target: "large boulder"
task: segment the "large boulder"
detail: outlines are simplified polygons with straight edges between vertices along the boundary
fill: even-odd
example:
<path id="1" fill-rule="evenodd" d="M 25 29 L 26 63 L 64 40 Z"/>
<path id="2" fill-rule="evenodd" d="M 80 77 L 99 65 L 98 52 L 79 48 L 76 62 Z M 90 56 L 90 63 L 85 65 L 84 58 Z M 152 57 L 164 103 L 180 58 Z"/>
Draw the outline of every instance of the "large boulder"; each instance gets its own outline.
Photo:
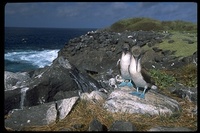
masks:
<path id="1" fill-rule="evenodd" d="M 6 119 L 5 120 L 5 127 L 10 128 L 16 131 L 20 131 L 23 127 L 28 126 L 38 126 L 47 125 L 52 123 L 56 121 L 57 116 L 57 112 L 56 107 L 54 103 L 47 103 L 49 104 L 45 104 L 22 109 L 17 109 L 13 110 L 9 113 L 9 117 Z"/>
<path id="2" fill-rule="evenodd" d="M 135 113 L 143 114 L 158 115 L 169 115 L 180 110 L 180 108 L 179 103 L 175 100 L 164 95 L 158 93 L 154 91 L 148 91 L 145 95 L 145 99 L 142 99 L 136 96 L 131 95 L 130 93 L 133 91 L 135 91 L 134 88 L 125 87 L 121 87 L 121 88 L 112 92 L 108 97 L 104 105 L 104 108 L 111 112 L 118 112 Z"/>
<path id="3" fill-rule="evenodd" d="M 22 109 L 14 109 L 11 111 L 10 111 L 5 120 L 5 127 L 17 131 L 23 130 L 23 128 L 33 126 L 40 126 L 47 125 L 53 123 L 57 120 L 61 120 L 65 118 L 67 116 L 74 106 L 79 97 L 71 97 L 73 98 L 63 99 L 58 101 L 52 102 L 30 107 L 26 107 Z"/>

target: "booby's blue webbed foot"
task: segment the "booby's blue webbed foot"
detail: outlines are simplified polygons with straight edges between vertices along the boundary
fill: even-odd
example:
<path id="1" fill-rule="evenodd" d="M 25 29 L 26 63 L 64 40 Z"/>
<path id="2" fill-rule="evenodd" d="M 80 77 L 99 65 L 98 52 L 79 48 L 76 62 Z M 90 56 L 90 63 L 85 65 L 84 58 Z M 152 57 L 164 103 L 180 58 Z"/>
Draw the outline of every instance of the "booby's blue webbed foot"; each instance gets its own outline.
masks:
<path id="1" fill-rule="evenodd" d="M 143 99 L 145 98 L 145 93 L 146 89 L 143 90 L 145 91 L 141 92 L 143 93 L 139 92 L 139 88 L 137 86 L 137 91 L 135 91 L 128 94 L 134 95 L 140 98 L 144 98 Z"/>
<path id="2" fill-rule="evenodd" d="M 129 87 L 133 87 L 133 84 L 131 83 L 131 79 L 129 82 L 124 81 L 119 84 L 119 87 L 128 86 Z"/>
<path id="3" fill-rule="evenodd" d="M 142 93 L 139 97 L 145 99 L 145 94 Z"/>
<path id="4" fill-rule="evenodd" d="M 133 87 L 133 84 L 131 82 L 131 81 L 127 83 L 127 86 L 132 87 Z"/>
<path id="5" fill-rule="evenodd" d="M 119 87 L 123 87 L 127 85 L 127 83 L 123 81 L 124 82 L 122 82 L 117 86 Z"/>
<path id="6" fill-rule="evenodd" d="M 144 98 L 143 99 L 145 98 L 145 94 L 140 92 L 135 91 L 128 94 L 130 94 L 136 96 L 140 98 Z"/>
<path id="7" fill-rule="evenodd" d="M 140 97 L 140 96 L 142 93 L 134 91 L 134 92 L 129 93 L 129 94 L 134 95 Z"/>

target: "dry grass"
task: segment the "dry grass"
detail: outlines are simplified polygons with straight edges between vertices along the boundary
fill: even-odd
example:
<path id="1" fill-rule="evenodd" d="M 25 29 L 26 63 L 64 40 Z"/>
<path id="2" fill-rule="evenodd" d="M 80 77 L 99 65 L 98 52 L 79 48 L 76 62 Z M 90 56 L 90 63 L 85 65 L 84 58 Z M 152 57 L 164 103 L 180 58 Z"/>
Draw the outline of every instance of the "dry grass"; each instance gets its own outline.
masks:
<path id="1" fill-rule="evenodd" d="M 179 102 L 181 107 L 181 111 L 173 114 L 174 115 L 168 116 L 154 116 L 138 114 L 117 113 L 113 113 L 109 112 L 102 108 L 102 104 L 97 104 L 91 103 L 84 101 L 78 101 L 76 105 L 68 116 L 64 119 L 56 122 L 47 126 L 33 127 L 27 127 L 22 130 L 29 131 L 58 131 L 62 129 L 68 129 L 71 131 L 87 131 L 89 127 L 89 124 L 94 118 L 101 122 L 104 125 L 109 128 L 114 121 L 117 120 L 122 120 L 131 122 L 135 126 L 138 131 L 146 131 L 153 127 L 158 126 L 180 127 L 185 127 L 189 128 L 193 130 L 197 130 L 197 116 L 192 114 L 191 110 L 195 108 L 195 105 L 187 100 L 185 100 L 172 96 L 175 99 Z M 80 126 L 77 129 L 76 126 Z"/>

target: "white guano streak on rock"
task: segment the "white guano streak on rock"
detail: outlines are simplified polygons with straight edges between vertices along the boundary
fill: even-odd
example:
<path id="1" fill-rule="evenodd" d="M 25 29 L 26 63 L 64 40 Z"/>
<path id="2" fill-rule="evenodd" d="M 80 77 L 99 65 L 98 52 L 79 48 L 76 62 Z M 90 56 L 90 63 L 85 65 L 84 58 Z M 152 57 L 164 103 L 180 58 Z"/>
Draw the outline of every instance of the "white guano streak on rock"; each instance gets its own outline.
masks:
<path id="1" fill-rule="evenodd" d="M 25 97 L 26 97 L 26 91 L 30 88 L 26 87 L 24 88 L 22 88 L 21 91 L 21 95 L 20 108 L 23 109 Z"/>

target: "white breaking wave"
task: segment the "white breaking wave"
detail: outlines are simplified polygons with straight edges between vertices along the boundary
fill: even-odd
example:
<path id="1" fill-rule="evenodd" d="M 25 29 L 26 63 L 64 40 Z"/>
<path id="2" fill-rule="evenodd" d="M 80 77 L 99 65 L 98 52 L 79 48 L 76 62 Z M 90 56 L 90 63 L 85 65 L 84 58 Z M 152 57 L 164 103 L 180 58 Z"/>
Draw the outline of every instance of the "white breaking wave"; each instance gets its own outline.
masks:
<path id="1" fill-rule="evenodd" d="M 19 63 L 25 62 L 29 63 L 40 68 L 44 68 L 43 67 L 51 65 L 52 61 L 56 58 L 57 58 L 58 52 L 60 50 L 44 50 L 42 51 L 26 51 L 14 52 L 10 52 L 5 54 L 5 60 L 7 60 L 17 62 L 21 62 Z"/>

